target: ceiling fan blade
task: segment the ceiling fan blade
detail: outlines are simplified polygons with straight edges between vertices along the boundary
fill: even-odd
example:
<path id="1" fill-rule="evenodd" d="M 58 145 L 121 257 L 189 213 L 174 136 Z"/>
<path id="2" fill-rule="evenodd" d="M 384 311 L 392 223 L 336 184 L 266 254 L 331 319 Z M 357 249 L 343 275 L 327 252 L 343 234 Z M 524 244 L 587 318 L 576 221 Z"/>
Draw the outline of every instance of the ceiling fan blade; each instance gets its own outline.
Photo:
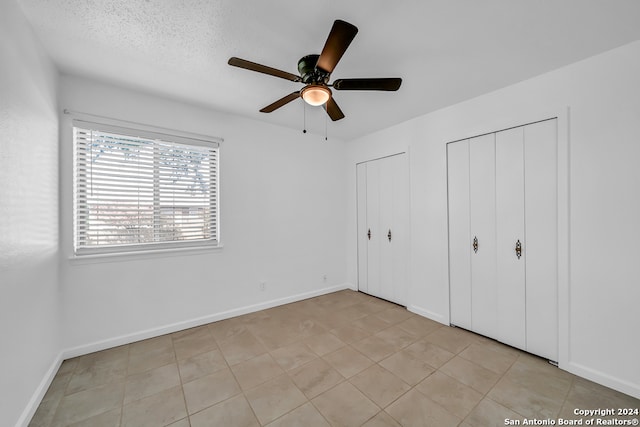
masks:
<path id="1" fill-rule="evenodd" d="M 302 81 L 301 77 L 294 74 L 256 63 L 235 57 L 231 57 L 228 62 L 229 65 L 237 67 L 270 75 L 292 81 L 297 82 Z"/>
<path id="2" fill-rule="evenodd" d="M 328 101 L 323 105 L 323 107 L 332 120 L 332 121 L 336 121 L 341 119 L 345 117 L 344 113 L 342 111 L 337 104 L 333 98 L 334 97 L 330 97 Z"/>
<path id="3" fill-rule="evenodd" d="M 269 113 L 300 97 L 300 91 L 297 91 L 287 95 L 271 104 L 261 109 L 260 112 Z"/>
<path id="4" fill-rule="evenodd" d="M 333 25 L 317 63 L 316 68 L 330 74 L 333 70 L 354 38 L 358 31 L 357 27 L 351 24 L 341 20 L 336 20 Z"/>
<path id="5" fill-rule="evenodd" d="M 333 82 L 333 88 L 337 90 L 363 90 L 386 91 L 397 91 L 401 85 L 403 79 L 399 78 L 355 78 L 353 79 L 339 79 Z"/>

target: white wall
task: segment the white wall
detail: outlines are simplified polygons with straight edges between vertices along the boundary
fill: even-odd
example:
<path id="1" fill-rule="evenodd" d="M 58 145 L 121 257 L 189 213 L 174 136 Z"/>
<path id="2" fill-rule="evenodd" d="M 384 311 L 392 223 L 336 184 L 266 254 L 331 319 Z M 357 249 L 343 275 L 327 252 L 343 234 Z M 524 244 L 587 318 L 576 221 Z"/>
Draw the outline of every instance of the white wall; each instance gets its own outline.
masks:
<path id="1" fill-rule="evenodd" d="M 538 77 L 412 120 L 348 143 L 347 175 L 349 179 L 348 280 L 357 284 L 355 168 L 357 162 L 408 149 L 410 154 L 412 208 L 411 213 L 412 243 L 410 291 L 410 309 L 444 323 L 449 322 L 447 236 L 446 159 L 445 143 L 559 114 L 561 147 L 568 148 L 568 157 L 558 166 L 570 192 L 559 201 L 568 221 L 560 225 L 561 239 L 560 312 L 560 365 L 565 369 L 640 398 L 640 342 L 637 338 L 640 324 L 640 262 L 640 167 L 640 45 L 639 41 Z"/>
<path id="2" fill-rule="evenodd" d="M 47 372 L 58 367 L 52 365 L 58 356 L 58 137 L 58 121 L 56 111 L 56 87 L 57 72 L 43 52 L 14 1 L 0 1 L 0 219 L 0 330 L 1 343 L 0 358 L 0 424 L 10 425 L 29 418 L 29 411 L 22 413 L 30 402 L 37 402 L 46 389 Z"/>
<path id="3" fill-rule="evenodd" d="M 201 323 L 266 305 L 345 286 L 346 279 L 346 250 L 345 231 L 346 203 L 344 142 L 262 123 L 75 77 L 62 76 L 60 89 L 61 105 L 64 109 L 223 138 L 220 151 L 221 211 L 221 241 L 224 247 L 217 251 L 85 261 L 72 260 L 72 139 L 69 115 L 63 115 L 61 122 L 62 261 L 61 270 L 64 303 L 62 329 L 64 333 L 63 347 L 69 356 Z M 266 281 L 266 291 L 259 292 L 259 281 Z"/>

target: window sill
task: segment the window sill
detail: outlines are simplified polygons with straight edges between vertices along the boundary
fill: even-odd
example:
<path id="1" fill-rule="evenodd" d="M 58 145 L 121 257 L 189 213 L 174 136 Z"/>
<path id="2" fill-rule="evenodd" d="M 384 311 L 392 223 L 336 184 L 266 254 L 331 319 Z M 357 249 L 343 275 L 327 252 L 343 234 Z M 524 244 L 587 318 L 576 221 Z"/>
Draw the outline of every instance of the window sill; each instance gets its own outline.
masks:
<path id="1" fill-rule="evenodd" d="M 78 255 L 72 255 L 69 259 L 70 264 L 87 264 L 113 262 L 131 261 L 149 259 L 153 259 L 180 256 L 187 256 L 220 252 L 222 251 L 224 245 L 220 244 L 215 246 L 205 246 L 174 248 L 169 248 L 122 252 L 118 252 L 98 254 Z"/>

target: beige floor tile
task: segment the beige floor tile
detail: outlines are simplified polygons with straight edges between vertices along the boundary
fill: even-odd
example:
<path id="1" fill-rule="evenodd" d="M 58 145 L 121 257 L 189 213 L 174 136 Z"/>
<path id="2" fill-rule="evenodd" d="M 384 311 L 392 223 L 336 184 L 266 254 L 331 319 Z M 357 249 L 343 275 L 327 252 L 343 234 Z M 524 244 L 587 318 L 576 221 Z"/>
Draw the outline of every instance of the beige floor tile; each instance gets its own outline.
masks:
<path id="1" fill-rule="evenodd" d="M 324 360 L 319 358 L 289 372 L 290 377 L 299 389 L 304 393 L 306 397 L 310 399 L 333 387 L 344 380 L 343 376 Z"/>
<path id="2" fill-rule="evenodd" d="M 443 324 L 434 321 L 420 316 L 416 315 L 396 324 L 396 326 L 408 332 L 417 337 L 422 337 L 444 326 Z"/>
<path id="3" fill-rule="evenodd" d="M 215 404 L 241 393 L 241 389 L 230 370 L 226 368 L 183 385 L 184 394 L 187 405 L 188 414 L 193 414 L 207 407 Z"/>
<path id="4" fill-rule="evenodd" d="M 306 403 L 272 422 L 267 425 L 269 427 L 329 427 L 330 425 L 311 403 Z"/>
<path id="5" fill-rule="evenodd" d="M 240 317 L 236 317 L 215 322 L 209 324 L 208 328 L 211 334 L 217 342 L 225 341 L 247 330 L 247 324 L 242 316 Z"/>
<path id="6" fill-rule="evenodd" d="M 416 358 L 404 351 L 400 351 L 378 363 L 397 376 L 409 385 L 414 386 L 436 370 L 435 369 L 422 360 Z"/>
<path id="7" fill-rule="evenodd" d="M 170 335 L 173 341 L 179 340 L 184 338 L 205 337 L 210 335 L 209 326 L 206 324 L 178 331 L 171 334 Z"/>
<path id="8" fill-rule="evenodd" d="M 401 425 L 397 422 L 388 414 L 384 411 L 379 412 L 379 413 L 364 424 L 363 423 L 363 427 L 401 427 Z"/>
<path id="9" fill-rule="evenodd" d="M 411 390 L 385 409 L 391 416 L 403 426 L 446 427 L 453 427 L 458 425 L 462 420 L 447 411 L 416 390 Z"/>
<path id="10" fill-rule="evenodd" d="M 500 380 L 491 390 L 486 396 L 498 403 L 526 417 L 542 419 L 553 418 L 555 419 L 561 408 L 564 399 L 555 400 L 547 395 L 542 394 L 520 384 L 511 381 L 505 377 Z"/>
<path id="11" fill-rule="evenodd" d="M 553 399 L 564 400 L 573 380 L 573 375 L 561 370 L 538 358 L 528 356 L 519 358 L 504 375 L 504 378 L 509 380 L 539 394 L 547 396 Z"/>
<path id="12" fill-rule="evenodd" d="M 201 411 L 195 414 L 190 416 L 191 427 L 220 427 L 224 426 L 243 427 L 256 427 L 260 425 L 257 420 L 253 412 L 244 395 L 238 395 Z"/>
<path id="13" fill-rule="evenodd" d="M 112 410 L 103 413 L 82 421 L 69 425 L 69 427 L 121 427 L 121 415 L 122 409 L 118 407 Z"/>
<path id="14" fill-rule="evenodd" d="M 373 315 L 369 315 L 352 322 L 351 325 L 367 332 L 370 334 L 374 334 L 380 331 L 389 327 L 391 325 L 387 322 L 374 314 Z"/>
<path id="15" fill-rule="evenodd" d="M 378 306 L 369 303 L 372 301 L 372 298 L 364 298 L 354 306 L 352 308 L 357 310 L 361 313 L 363 313 L 367 315 L 371 315 L 376 313 L 377 312 L 381 311 L 381 310 Z"/>
<path id="16" fill-rule="evenodd" d="M 267 352 L 267 350 L 261 342 L 248 330 L 243 330 L 243 331 L 232 337 L 224 341 L 217 342 L 228 364 L 233 365 L 252 358 Z"/>
<path id="17" fill-rule="evenodd" d="M 320 356 L 330 353 L 345 346 L 346 344 L 336 336 L 328 332 L 327 332 L 305 339 L 304 342 L 313 352 Z"/>
<path id="18" fill-rule="evenodd" d="M 567 396 L 565 405 L 572 411 L 577 408 L 584 409 L 615 408 L 621 408 L 640 409 L 640 400 L 582 378 L 576 377 L 573 382 Z"/>
<path id="19" fill-rule="evenodd" d="M 311 337 L 327 332 L 327 328 L 326 328 L 318 321 L 314 320 L 307 316 L 302 317 L 304 318 L 299 319 L 296 325 L 297 329 L 296 331 L 300 336 L 303 339 Z"/>
<path id="20" fill-rule="evenodd" d="M 167 426 L 165 427 L 191 427 L 191 425 L 189 419 L 190 418 L 184 418 L 182 419 L 170 424 Z"/>
<path id="21" fill-rule="evenodd" d="M 487 393 L 496 383 L 501 376 L 496 373 L 460 357 L 456 356 L 439 368 L 440 371 L 483 394 Z"/>
<path id="22" fill-rule="evenodd" d="M 483 394 L 442 373 L 437 371 L 418 384 L 415 389 L 422 393 L 430 399 L 437 403 L 451 413 L 461 418 L 465 418 L 470 412 L 483 398 Z"/>
<path id="23" fill-rule="evenodd" d="M 29 427 L 85 426 L 166 425 L 175 427 L 235 425 L 255 426 L 268 423 L 273 426 L 300 425 L 305 426 L 350 425 L 381 426 L 451 424 L 459 421 L 459 427 L 483 427 L 505 424 L 505 419 L 522 420 L 526 417 L 574 419 L 573 409 L 640 408 L 639 400 L 560 370 L 540 358 L 462 329 L 449 327 L 411 313 L 399 306 L 359 292 L 345 290 L 93 353 L 64 361 L 30 422 Z"/>
<path id="24" fill-rule="evenodd" d="M 122 414 L 122 427 L 147 427 L 164 426 L 186 417 L 187 415 L 182 387 L 178 386 L 133 402 L 124 406 Z"/>
<path id="25" fill-rule="evenodd" d="M 330 332 L 336 336 L 345 343 L 349 344 L 363 339 L 370 335 L 369 333 L 361 329 L 351 326 L 345 326 L 335 329 L 331 329 Z"/>
<path id="26" fill-rule="evenodd" d="M 375 336 L 379 337 L 395 346 L 398 349 L 404 348 L 413 343 L 417 341 L 419 337 L 407 331 L 396 326 L 392 326 L 375 334 Z"/>
<path id="27" fill-rule="evenodd" d="M 151 395 L 167 389 L 171 388 L 180 384 L 180 378 L 176 362 L 161 367 L 127 377 L 125 391 L 124 404 L 128 403 Z"/>
<path id="28" fill-rule="evenodd" d="M 473 343 L 477 342 L 477 338 L 470 332 L 454 327 L 444 326 L 425 336 L 425 339 L 452 353 L 457 354 Z"/>
<path id="29" fill-rule="evenodd" d="M 349 346 L 347 346 L 322 357 L 326 361 L 344 377 L 348 378 L 360 372 L 373 364 L 374 362 L 356 350 Z"/>
<path id="30" fill-rule="evenodd" d="M 465 423 L 474 427 L 500 427 L 505 425 L 505 420 L 516 420 L 520 422 L 524 419 L 524 417 L 501 405 L 488 398 L 484 398 L 472 411 L 465 420 Z"/>
<path id="31" fill-rule="evenodd" d="M 283 369 L 279 366 L 269 353 L 266 353 L 232 366 L 231 368 L 238 382 L 242 388 L 245 391 L 281 374 L 284 373 Z"/>
<path id="32" fill-rule="evenodd" d="M 465 359 L 475 363 L 499 374 L 505 373 L 513 364 L 517 360 L 518 356 L 514 354 L 510 354 L 497 351 L 490 347 L 480 343 L 473 343 L 460 353 L 459 356 Z"/>
<path id="33" fill-rule="evenodd" d="M 55 414 L 55 412 L 61 400 L 64 396 L 66 387 L 72 376 L 73 370 L 68 368 L 68 364 L 64 370 L 57 373 L 39 405 L 29 425 L 31 427 L 44 427 L 50 425 Z"/>
<path id="34" fill-rule="evenodd" d="M 424 339 L 422 339 L 410 345 L 404 349 L 404 351 L 415 357 L 424 361 L 433 367 L 438 368 L 455 356 L 454 354 Z"/>
<path id="35" fill-rule="evenodd" d="M 173 343 L 176 356 L 178 360 L 186 359 L 196 355 L 217 349 L 216 342 L 206 326 L 201 326 L 201 327 L 190 329 L 188 333 L 184 331 L 173 334 Z"/>
<path id="36" fill-rule="evenodd" d="M 378 298 L 372 297 L 370 299 L 365 302 L 365 304 L 370 305 L 376 314 L 387 309 L 392 308 L 397 308 L 399 307 L 395 304 Z"/>
<path id="37" fill-rule="evenodd" d="M 107 364 L 122 360 L 127 360 L 129 356 L 129 345 L 124 345 L 96 352 L 76 358 L 76 366 L 73 372 L 81 372 L 91 366 L 98 364 Z"/>
<path id="38" fill-rule="evenodd" d="M 247 399 L 261 424 L 266 424 L 276 419 L 308 401 L 303 393 L 299 390 L 287 375 L 283 374 L 245 393 Z"/>
<path id="39" fill-rule="evenodd" d="M 78 361 L 79 358 L 71 358 L 73 359 L 68 359 L 63 361 L 56 375 L 60 376 L 64 376 L 64 375 L 73 373 L 77 365 Z"/>
<path id="40" fill-rule="evenodd" d="M 507 355 L 519 357 L 528 354 L 523 351 L 491 339 L 481 336 L 477 336 L 477 342 L 482 345 L 502 354 Z"/>
<path id="41" fill-rule="evenodd" d="M 349 382 L 356 386 L 359 390 L 380 407 L 384 408 L 392 402 L 408 391 L 411 387 L 389 371 L 379 365 L 375 364 L 349 379 Z"/>
<path id="42" fill-rule="evenodd" d="M 63 397 L 59 404 L 51 426 L 64 426 L 78 422 L 117 408 L 122 404 L 124 393 L 124 382 L 107 384 L 83 391 Z"/>
<path id="43" fill-rule="evenodd" d="M 312 400 L 313 404 L 328 421 L 331 425 L 338 426 L 360 426 L 379 412 L 380 408 L 371 401 L 354 386 L 348 382 L 344 382 L 320 395 Z"/>
<path id="44" fill-rule="evenodd" d="M 301 342 L 298 342 L 272 351 L 271 354 L 274 359 L 283 369 L 288 370 L 294 369 L 305 364 L 318 357 L 308 346 Z"/>
<path id="45" fill-rule="evenodd" d="M 130 354 L 127 374 L 130 375 L 143 372 L 175 362 L 176 360 L 175 354 L 173 350 L 173 346 L 170 342 L 170 346 L 166 348 L 161 347 L 152 349 L 142 353 Z"/>
<path id="46" fill-rule="evenodd" d="M 374 335 L 352 344 L 354 348 L 372 360 L 377 362 L 389 356 L 400 349 L 395 345 L 379 337 Z"/>
<path id="47" fill-rule="evenodd" d="M 124 381 L 127 373 L 127 356 L 122 357 L 104 358 L 97 358 L 91 363 L 84 363 L 77 367 L 75 371 L 72 375 L 66 387 L 66 394 L 71 394 L 105 384 Z"/>
<path id="48" fill-rule="evenodd" d="M 394 305 L 391 307 L 376 313 L 376 317 L 377 316 L 391 325 L 399 323 L 410 318 L 414 316 L 414 314 L 406 310 L 406 308 Z"/>
<path id="49" fill-rule="evenodd" d="M 173 352 L 173 340 L 171 335 L 164 335 L 160 336 L 135 342 L 129 345 L 129 357 L 144 354 L 150 351 L 161 350 L 169 352 Z"/>
<path id="50" fill-rule="evenodd" d="M 181 360 L 178 363 L 181 379 L 183 383 L 189 382 L 201 377 L 223 369 L 227 368 L 227 364 L 222 354 L 219 350 L 215 350 L 208 352 L 199 354 L 190 358 Z"/>
<path id="51" fill-rule="evenodd" d="M 56 374 L 46 393 L 44 398 L 46 398 L 48 393 L 50 395 L 56 393 L 61 392 L 66 395 L 66 390 L 69 383 L 73 376 L 73 373 L 67 373 L 62 375 Z"/>

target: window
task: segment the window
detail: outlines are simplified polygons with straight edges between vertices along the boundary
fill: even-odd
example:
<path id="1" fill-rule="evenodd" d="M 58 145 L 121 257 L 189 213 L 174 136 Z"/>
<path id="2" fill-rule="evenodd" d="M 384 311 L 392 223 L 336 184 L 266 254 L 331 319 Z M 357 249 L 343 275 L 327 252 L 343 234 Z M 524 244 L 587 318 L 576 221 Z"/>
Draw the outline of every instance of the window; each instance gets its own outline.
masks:
<path id="1" fill-rule="evenodd" d="M 218 245 L 218 141 L 158 133 L 74 120 L 74 239 L 76 255 L 210 245 Z"/>

